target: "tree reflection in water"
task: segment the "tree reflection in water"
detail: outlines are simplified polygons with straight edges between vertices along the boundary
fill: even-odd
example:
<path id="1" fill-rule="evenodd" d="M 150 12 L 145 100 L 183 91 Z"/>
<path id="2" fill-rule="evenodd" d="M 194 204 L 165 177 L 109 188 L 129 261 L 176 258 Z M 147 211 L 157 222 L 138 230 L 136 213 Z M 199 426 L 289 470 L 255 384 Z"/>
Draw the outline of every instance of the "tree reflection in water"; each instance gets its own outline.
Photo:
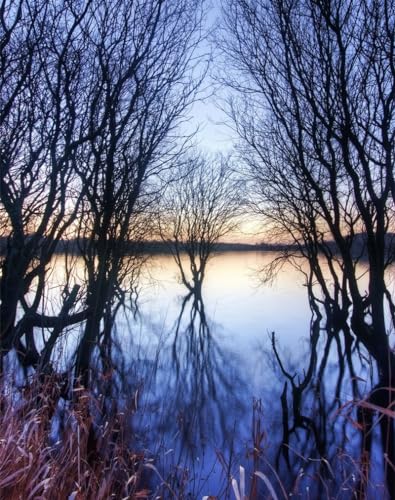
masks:
<path id="1" fill-rule="evenodd" d="M 183 481 L 189 493 L 195 495 L 203 495 L 210 486 L 223 493 L 229 486 L 227 475 L 217 457 L 217 451 L 224 457 L 232 456 L 238 438 L 250 423 L 249 419 L 251 400 L 248 396 L 247 384 L 237 355 L 221 345 L 220 326 L 210 321 L 206 314 L 202 295 L 190 292 L 181 299 L 179 312 L 164 342 L 159 342 L 155 356 L 137 355 L 138 345 L 133 353 L 128 353 L 129 360 L 123 366 L 129 371 L 127 376 L 123 375 L 125 391 L 133 392 L 127 386 L 127 379 L 135 389 L 137 379 L 144 380 L 134 420 L 134 429 L 138 446 L 143 448 L 147 457 L 152 457 L 158 470 L 168 485 L 178 489 Z M 121 363 L 114 363 L 118 368 Z M 135 356 L 134 362 L 129 358 Z"/>
<path id="2" fill-rule="evenodd" d="M 259 386 L 254 386 L 241 359 L 223 346 L 219 327 L 207 318 L 202 295 L 189 293 L 180 301 L 180 309 L 167 338 L 160 344 L 154 357 L 141 354 L 137 345 L 126 356 L 118 345 L 119 358 L 113 365 L 116 371 L 111 379 L 111 392 L 127 400 L 126 393 L 133 402 L 136 389 L 141 394 L 133 422 L 133 445 L 143 449 L 147 458 L 151 457 L 162 478 L 175 490 L 193 495 L 214 494 L 222 498 L 232 498 L 230 478 L 235 476 L 240 465 L 247 469 L 247 486 L 251 498 L 265 498 L 265 486 L 253 472 L 264 472 L 280 493 L 282 487 L 304 498 L 307 486 L 312 499 L 334 495 L 347 498 L 356 490 L 362 499 L 374 489 L 385 499 L 385 465 L 376 459 L 380 454 L 380 426 L 383 433 L 387 457 L 391 454 L 386 427 L 391 420 L 376 415 L 368 409 L 350 403 L 362 401 L 378 377 L 357 344 L 350 346 L 344 333 L 323 315 L 314 314 L 306 351 L 300 358 L 293 352 L 287 357 L 273 332 L 271 336 L 271 345 L 261 354 L 263 378 Z M 377 404 L 377 391 L 373 390 L 365 401 Z M 155 474 L 150 480 L 151 489 L 157 487 Z M 267 369 L 263 360 L 270 358 L 271 368 Z M 252 405 L 254 395 L 262 400 Z M 387 485 L 391 484 L 387 466 Z M 369 476 L 370 461 L 374 469 Z"/>
<path id="3" fill-rule="evenodd" d="M 254 463 L 254 470 L 263 470 L 277 485 L 282 484 L 286 490 L 303 496 L 307 494 L 307 487 L 311 498 L 326 498 L 336 495 L 346 498 L 366 498 L 374 491 L 383 498 L 393 490 L 394 472 L 391 466 L 394 446 L 391 428 L 393 419 L 385 411 L 386 405 L 384 398 L 388 396 L 388 390 L 380 392 L 380 384 L 369 391 L 378 378 L 363 350 L 356 344 L 351 349 L 341 329 L 327 328 L 332 322 L 319 314 L 313 317 L 307 354 L 297 359 L 293 353 L 290 358 L 281 353 L 274 331 L 271 335 L 271 347 L 265 353 L 276 368 L 282 387 L 273 388 L 273 392 L 264 398 L 264 407 L 268 405 L 267 401 L 277 399 L 280 403 L 271 418 L 281 424 L 273 427 L 279 432 L 270 434 L 270 441 L 279 443 L 276 451 L 270 456 L 261 452 L 259 461 Z M 275 464 L 280 481 L 276 477 L 270 464 Z M 381 407 L 382 411 L 372 411 L 372 404 Z M 382 453 L 389 461 L 382 463 Z"/>
<path id="4" fill-rule="evenodd" d="M 213 493 L 221 498 L 232 498 L 231 475 L 236 476 L 240 465 L 247 469 L 247 488 L 251 498 L 265 498 L 267 491 L 263 482 L 252 472 L 263 471 L 281 495 L 281 486 L 304 499 L 308 486 L 311 498 L 326 498 L 332 495 L 348 498 L 357 490 L 360 499 L 369 496 L 373 490 L 385 499 L 385 482 L 391 488 L 391 467 L 377 458 L 385 452 L 389 460 L 393 452 L 388 427 L 392 420 L 371 411 L 371 404 L 385 407 L 380 389 L 369 390 L 378 378 L 359 344 L 350 345 L 343 329 L 318 309 L 314 309 L 306 352 L 300 357 L 294 352 L 287 356 L 275 334 L 271 333 L 270 344 L 259 357 L 263 379 L 255 386 L 244 361 L 224 346 L 219 326 L 208 318 L 201 294 L 190 292 L 181 299 L 178 315 L 163 342 L 159 342 L 154 356 L 148 356 L 133 335 L 135 344 L 128 350 L 117 335 L 122 328 L 118 316 L 111 328 L 111 364 L 106 356 L 97 364 L 100 372 L 94 376 L 96 391 L 104 396 L 102 420 L 120 410 L 129 410 L 132 415 L 129 438 L 131 449 L 143 450 L 146 459 L 151 459 L 164 480 L 173 490 L 197 497 Z M 146 482 L 153 491 L 162 491 L 164 483 L 151 470 Z M 253 405 L 253 397 L 261 398 L 262 404 L 258 401 Z M 270 369 L 263 361 L 270 358 Z M 96 352 L 100 361 L 102 353 L 100 349 Z"/>
<path id="5" fill-rule="evenodd" d="M 175 325 L 168 372 L 173 374 L 171 383 L 172 389 L 171 413 L 179 411 L 180 425 L 180 430 L 184 444 L 191 448 L 196 445 L 196 436 L 203 443 L 215 436 L 217 446 L 230 441 L 234 430 L 235 424 L 245 413 L 245 408 L 242 399 L 245 392 L 244 382 L 235 355 L 221 347 L 218 341 L 212 335 L 201 295 L 190 293 L 182 301 L 180 312 Z"/>

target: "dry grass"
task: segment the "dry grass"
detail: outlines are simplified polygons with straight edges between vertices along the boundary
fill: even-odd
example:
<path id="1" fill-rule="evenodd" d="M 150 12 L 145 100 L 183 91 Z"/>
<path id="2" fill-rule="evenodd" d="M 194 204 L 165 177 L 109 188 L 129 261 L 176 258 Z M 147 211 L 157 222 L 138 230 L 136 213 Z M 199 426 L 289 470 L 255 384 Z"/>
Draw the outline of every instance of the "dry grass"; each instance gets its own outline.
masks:
<path id="1" fill-rule="evenodd" d="M 15 500 L 45 499 L 58 500 L 83 500 L 155 498 L 155 492 L 142 488 L 143 478 L 153 474 L 161 485 L 164 495 L 157 498 L 187 498 L 179 488 L 175 492 L 160 475 L 154 465 L 140 454 L 131 452 L 132 433 L 131 424 L 132 411 L 123 413 L 112 411 L 112 418 L 104 418 L 103 401 L 81 387 L 75 387 L 68 399 L 63 398 L 62 381 L 53 376 L 42 380 L 35 379 L 19 391 L 0 382 L 0 499 Z M 338 469 L 346 471 L 345 477 L 339 478 L 326 460 L 311 460 L 300 457 L 302 462 L 315 464 L 307 480 L 300 483 L 302 472 L 288 493 L 273 467 L 265 460 L 263 447 L 264 435 L 259 416 L 260 407 L 254 406 L 253 430 L 252 434 L 253 452 L 248 456 L 252 463 L 248 473 L 240 466 L 238 479 L 228 473 L 230 490 L 227 497 L 241 500 L 263 498 L 280 499 L 287 498 L 291 492 L 294 497 L 309 498 L 309 485 L 313 491 L 319 482 L 323 486 L 319 489 L 323 498 L 335 498 L 367 491 L 369 484 L 369 460 L 365 465 L 348 457 L 343 468 L 344 456 L 339 456 Z M 392 404 L 387 408 L 379 408 L 366 401 L 351 402 L 342 409 L 351 411 L 355 405 L 374 411 L 380 416 L 394 417 Z M 321 477 L 322 465 L 328 467 L 329 477 Z M 380 484 L 381 496 L 385 498 L 385 486 Z M 267 475 L 260 470 L 261 465 L 266 465 Z M 337 493 L 329 492 L 334 486 Z M 391 461 L 387 466 L 394 467 Z"/>
<path id="2" fill-rule="evenodd" d="M 53 438 L 54 433 L 53 424 L 59 417 L 59 404 L 60 388 L 57 380 L 52 377 L 42 382 L 34 381 L 23 392 L 7 391 L 3 385 L 0 400 L 1 409 L 0 424 L 0 497 L 8 500 L 53 499 L 102 499 L 147 498 L 147 492 L 139 489 L 142 457 L 129 451 L 125 441 L 125 415 L 119 413 L 99 427 L 95 427 L 92 414 L 98 415 L 100 404 L 83 388 L 74 389 L 72 400 L 65 403 L 65 408 L 61 426 L 56 432 L 56 443 Z"/>

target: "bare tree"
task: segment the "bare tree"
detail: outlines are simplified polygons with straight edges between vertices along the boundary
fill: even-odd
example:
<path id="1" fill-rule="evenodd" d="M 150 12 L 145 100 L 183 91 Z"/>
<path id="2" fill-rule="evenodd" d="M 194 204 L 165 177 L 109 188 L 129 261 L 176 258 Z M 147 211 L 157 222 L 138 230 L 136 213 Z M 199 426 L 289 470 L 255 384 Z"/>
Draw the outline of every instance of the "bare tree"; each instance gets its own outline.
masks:
<path id="1" fill-rule="evenodd" d="M 202 155 L 195 155 L 187 159 L 180 168 L 180 179 L 169 185 L 160 205 L 159 224 L 159 232 L 162 239 L 169 243 L 172 254 L 180 271 L 182 283 L 192 292 L 198 296 L 201 294 L 201 288 L 206 269 L 207 262 L 213 253 L 219 240 L 236 229 L 243 200 L 242 185 L 236 180 L 229 158 L 219 157 L 211 159 Z M 187 262 L 183 257 L 185 253 Z"/>
<path id="2" fill-rule="evenodd" d="M 388 250 L 394 225 L 395 87 L 395 5 L 393 1 L 347 0 L 324 1 L 296 0 L 225 0 L 226 25 L 221 44 L 234 72 L 228 75 L 228 84 L 235 92 L 230 111 L 242 141 L 240 147 L 254 191 L 254 206 L 276 231 L 298 245 L 310 268 L 307 277 L 312 302 L 324 304 L 337 330 L 350 331 L 376 360 L 382 385 L 394 384 L 395 361 L 388 334 L 391 324 L 386 320 L 385 303 L 389 305 L 391 321 L 394 325 L 394 302 L 386 284 L 386 272 L 393 256 Z M 365 256 L 368 261 L 368 289 L 364 291 L 359 280 L 358 261 Z"/>
<path id="3" fill-rule="evenodd" d="M 150 232 L 143 215 L 156 196 L 161 175 L 171 167 L 171 162 L 182 148 L 175 131 L 189 104 L 194 100 L 200 81 L 196 66 L 200 60 L 195 53 L 200 40 L 199 32 L 201 20 L 200 0 L 179 0 L 170 3 L 154 0 L 120 1 L 96 2 L 90 33 L 91 54 L 96 81 L 92 91 L 89 127 L 93 130 L 101 129 L 86 145 L 77 167 L 83 194 L 79 231 L 88 277 L 86 304 L 91 313 L 86 322 L 76 358 L 77 374 L 82 375 L 86 382 L 91 353 L 102 338 L 108 345 L 117 306 L 130 286 L 125 280 L 132 275 L 131 268 L 138 270 L 138 260 L 135 253 L 130 258 L 130 240 L 137 241 Z"/>
<path id="4" fill-rule="evenodd" d="M 232 113 L 238 130 L 243 140 L 241 151 L 249 168 L 250 178 L 255 188 L 255 206 L 306 252 L 314 276 L 319 282 L 322 291 L 350 315 L 353 332 L 376 359 L 381 371 L 388 379 L 390 354 L 383 303 L 388 299 L 393 311 L 393 304 L 385 282 L 385 271 L 389 264 L 385 238 L 393 227 L 394 181 L 393 171 L 395 126 L 394 121 L 394 6 L 392 2 L 338 1 L 333 3 L 277 0 L 273 2 L 232 0 L 228 4 L 227 25 L 229 36 L 224 42 L 230 59 L 242 76 L 239 80 L 233 79 L 230 84 L 242 94 L 241 101 L 233 101 Z M 369 290 L 361 290 L 358 281 L 356 243 L 364 239 L 369 265 Z M 318 251 L 327 258 L 332 286 L 328 285 L 318 261 Z"/>
<path id="5" fill-rule="evenodd" d="M 2 194 L 1 223 L 8 240 L 7 251 L 2 263 L 1 296 L 1 329 L 2 355 L 14 347 L 25 354 L 25 362 L 36 366 L 48 362 L 55 344 L 66 326 L 84 321 L 84 329 L 76 358 L 77 372 L 86 378 L 91 355 L 103 334 L 102 321 L 108 333 L 118 303 L 131 288 L 124 278 L 138 271 L 140 260 L 130 240 L 140 240 L 149 227 L 143 221 L 145 212 L 160 188 L 162 174 L 168 170 L 182 146 L 177 134 L 177 128 L 195 95 L 205 68 L 196 52 L 201 36 L 200 28 L 202 12 L 200 0 L 179 0 L 170 3 L 161 0 L 137 1 L 132 0 L 71 2 L 67 0 L 55 0 L 48 2 L 3 0 L 0 11 L 1 47 L 1 190 Z M 86 282 L 64 283 L 64 300 L 51 316 L 45 311 L 44 300 L 52 256 L 64 238 L 78 239 L 86 268 Z M 45 330 L 44 347 L 38 350 L 35 340 L 37 326 Z M 24 310 L 21 320 L 17 320 L 18 307 Z"/>
<path id="6" fill-rule="evenodd" d="M 80 321 L 81 317 L 65 315 L 62 320 L 38 313 L 46 281 L 46 270 L 59 241 L 75 219 L 79 196 L 72 191 L 76 150 L 86 139 L 87 130 L 83 119 L 86 109 L 84 72 L 88 59 L 85 49 L 84 27 L 90 2 L 71 8 L 69 2 L 9 1 L 4 0 L 0 7 L 1 65 L 0 90 L 1 99 L 0 116 L 1 217 L 7 240 L 7 251 L 2 263 L 1 294 L 2 299 L 0 316 L 2 354 L 6 354 L 13 346 L 25 352 L 26 362 L 37 364 L 38 354 L 34 340 L 33 327 L 59 328 L 60 322 L 64 324 Z M 18 306 L 25 310 L 22 319 L 15 324 Z M 69 296 L 66 292 L 67 309 L 70 310 Z M 25 344 L 20 342 L 25 336 Z"/>

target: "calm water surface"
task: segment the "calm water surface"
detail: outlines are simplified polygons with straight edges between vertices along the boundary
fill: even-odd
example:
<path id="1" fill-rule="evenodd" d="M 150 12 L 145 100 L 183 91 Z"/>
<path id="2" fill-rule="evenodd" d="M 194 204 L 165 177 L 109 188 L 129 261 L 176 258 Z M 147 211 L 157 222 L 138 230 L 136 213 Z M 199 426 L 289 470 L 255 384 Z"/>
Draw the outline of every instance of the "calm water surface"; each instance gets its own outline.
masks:
<path id="1" fill-rule="evenodd" d="M 348 368 L 344 366 L 344 376 L 340 377 L 344 354 L 339 355 L 335 344 L 331 345 L 326 368 L 320 374 L 319 369 L 327 336 L 323 329 L 320 333 L 316 366 L 310 381 L 299 393 L 301 413 L 313 423 L 315 430 L 299 428 L 290 435 L 288 464 L 280 450 L 283 434 L 284 408 L 288 410 L 288 429 L 293 425 L 293 406 L 306 377 L 311 361 L 311 316 L 302 274 L 290 265 L 284 267 L 273 284 L 263 284 L 258 272 L 277 255 L 270 253 L 239 252 L 218 254 L 209 263 L 203 286 L 203 300 L 195 303 L 192 297 L 187 300 L 187 289 L 180 283 L 178 270 L 170 255 L 154 256 L 146 265 L 139 295 L 137 311 L 127 307 L 119 311 L 115 325 L 113 354 L 118 370 L 115 380 L 125 406 L 137 401 L 137 411 L 133 418 L 133 447 L 142 450 L 156 467 L 147 480 L 167 483 L 178 491 L 184 482 L 191 499 L 215 494 L 220 498 L 234 498 L 229 488 L 229 475 L 237 477 L 240 465 L 251 471 L 255 458 L 255 468 L 265 472 L 274 484 L 279 484 L 271 468 L 276 468 L 283 484 L 289 489 L 298 480 L 301 499 L 306 497 L 306 488 L 316 487 L 310 498 L 325 498 L 325 486 L 342 484 L 340 498 L 350 498 L 349 487 L 355 480 L 355 464 L 360 455 L 360 434 L 356 425 L 356 411 L 346 404 L 353 399 Z M 354 367 L 362 395 L 367 394 L 373 383 L 374 370 L 356 355 Z M 373 450 L 374 461 L 371 490 L 384 497 L 381 447 L 377 444 Z M 53 271 L 53 285 L 48 294 L 48 307 L 59 307 L 59 289 L 55 285 L 61 281 L 64 270 L 60 259 Z M 284 369 L 292 375 L 297 392 L 293 391 L 288 379 L 285 407 L 281 402 L 286 380 L 274 355 L 271 339 L 271 332 L 275 332 L 277 347 Z M 79 331 L 71 331 L 60 353 L 66 355 L 76 344 Z M 322 455 L 331 460 L 331 470 L 320 460 L 319 447 Z M 361 288 L 366 287 L 365 267 L 361 265 Z M 83 271 L 77 266 L 75 281 L 83 281 Z M 264 487 L 260 498 L 266 498 Z"/>
<path id="2" fill-rule="evenodd" d="M 153 458 L 160 474 L 179 483 L 181 471 L 188 476 L 188 488 L 193 498 L 210 494 L 226 496 L 225 468 L 236 476 L 239 465 L 250 468 L 254 445 L 252 435 L 254 406 L 264 431 L 260 444 L 260 468 L 266 463 L 275 463 L 282 436 L 282 416 L 281 397 L 285 379 L 274 356 L 271 341 L 271 332 L 275 332 L 279 351 L 285 368 L 302 381 L 310 363 L 309 337 L 311 316 L 302 275 L 291 266 L 285 266 L 271 286 L 259 281 L 259 271 L 274 258 L 270 253 L 238 252 L 217 255 L 210 261 L 203 287 L 203 303 L 194 304 L 193 298 L 186 300 L 187 290 L 179 281 L 177 269 L 170 255 L 156 256 L 147 269 L 139 300 L 139 309 L 136 315 L 126 312 L 120 313 L 117 323 L 117 343 L 125 364 L 128 383 L 138 390 L 138 409 L 134 423 L 137 445 Z M 335 389 L 338 373 L 338 354 L 333 347 L 318 394 L 314 393 L 314 382 L 303 394 L 303 412 L 318 421 L 318 428 L 330 456 L 347 446 L 350 456 L 358 449 L 359 437 L 351 418 L 342 416 L 341 404 L 353 399 L 346 373 L 336 401 Z M 311 433 L 302 431 L 296 434 L 291 466 L 294 472 L 304 466 L 297 454 L 316 459 L 317 453 Z M 369 388 L 369 372 L 357 366 L 356 371 Z M 289 393 L 288 402 L 289 408 L 293 399 Z"/>

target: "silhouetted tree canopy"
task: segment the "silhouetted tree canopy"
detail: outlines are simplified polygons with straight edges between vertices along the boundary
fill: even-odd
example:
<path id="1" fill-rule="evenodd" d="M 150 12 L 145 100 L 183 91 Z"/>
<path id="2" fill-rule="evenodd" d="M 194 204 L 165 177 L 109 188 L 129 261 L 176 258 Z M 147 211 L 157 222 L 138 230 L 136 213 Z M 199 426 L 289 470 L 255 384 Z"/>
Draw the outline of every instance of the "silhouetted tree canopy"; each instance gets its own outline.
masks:
<path id="1" fill-rule="evenodd" d="M 150 230 L 145 214 L 161 188 L 161 174 L 168 172 L 185 141 L 176 130 L 187 109 L 193 101 L 205 70 L 204 55 L 195 53 L 199 43 L 202 13 L 200 0 L 177 0 L 173 2 L 131 0 L 70 2 L 66 0 L 8 0 L 0 4 L 0 96 L 1 231 L 8 240 L 6 254 L 2 262 L 1 295 L 1 346 L 3 355 L 15 346 L 26 364 L 38 365 L 49 358 L 55 344 L 65 327 L 85 321 L 81 341 L 77 350 L 77 373 L 86 374 L 93 348 L 105 338 L 111 326 L 116 309 L 133 286 L 141 260 L 135 255 L 125 258 L 129 239 L 141 240 Z M 69 260 L 61 294 L 63 298 L 58 310 L 50 317 L 42 310 L 51 260 L 59 241 L 78 238 L 86 275 L 74 284 L 70 278 L 73 261 Z M 49 330 L 46 345 L 43 349 L 37 347 L 34 329 L 41 326 Z M 21 307 L 24 312 L 17 320 L 17 312 Z"/>
<path id="2" fill-rule="evenodd" d="M 161 201 L 159 217 L 159 232 L 162 239 L 168 242 L 177 265 L 180 271 L 182 283 L 191 291 L 199 293 L 205 273 L 207 262 L 221 239 L 236 229 L 243 202 L 243 190 L 241 182 L 237 180 L 229 158 L 223 157 L 212 158 L 196 155 L 190 157 L 181 164 L 179 174 L 180 178 L 169 185 Z"/>
<path id="3" fill-rule="evenodd" d="M 389 374 L 389 358 L 394 369 L 393 356 L 389 351 L 384 305 L 387 300 L 394 320 L 393 302 L 385 281 L 385 272 L 391 262 L 385 248 L 386 235 L 394 226 L 394 208 L 395 100 L 394 33 L 395 9 L 392 1 L 338 0 L 332 2 L 303 0 L 299 1 L 231 0 L 225 2 L 225 25 L 221 44 L 228 64 L 232 69 L 223 80 L 232 90 L 229 111 L 241 139 L 239 149 L 251 187 L 251 201 L 255 209 L 264 216 L 272 231 L 297 244 L 309 263 L 310 272 L 307 278 L 311 292 L 324 299 L 343 325 L 349 317 L 353 332 L 376 359 L 383 373 Z M 357 265 L 360 256 L 352 254 L 353 243 L 360 233 L 364 234 L 369 265 L 369 290 L 361 289 Z M 322 273 L 324 265 L 328 268 L 330 279 Z"/>
<path id="4" fill-rule="evenodd" d="M 349 358 L 353 339 L 364 346 L 377 362 L 381 386 L 388 387 L 394 384 L 395 358 L 388 334 L 394 326 L 395 312 L 393 297 L 389 289 L 386 274 L 395 254 L 388 248 L 389 234 L 394 229 L 395 90 L 395 3 L 391 0 L 321 0 L 225 0 L 224 5 L 224 24 L 220 42 L 227 65 L 221 81 L 231 89 L 228 110 L 240 138 L 239 150 L 251 188 L 251 206 L 262 215 L 275 238 L 287 239 L 299 247 L 300 253 L 287 253 L 273 262 L 270 271 L 274 273 L 285 258 L 302 269 L 301 258 L 307 265 L 305 272 L 311 307 L 318 318 L 324 310 L 327 335 L 336 337 L 343 332 Z M 358 264 L 363 253 L 369 263 L 367 289 L 362 285 Z M 390 444 L 389 452 L 394 460 L 394 434 L 392 421 L 384 435 Z M 393 491 L 395 484 L 393 474 L 387 473 L 388 488 Z M 362 240 L 365 244 L 359 255 L 355 249 Z M 387 391 L 388 404 L 394 393 Z"/>

